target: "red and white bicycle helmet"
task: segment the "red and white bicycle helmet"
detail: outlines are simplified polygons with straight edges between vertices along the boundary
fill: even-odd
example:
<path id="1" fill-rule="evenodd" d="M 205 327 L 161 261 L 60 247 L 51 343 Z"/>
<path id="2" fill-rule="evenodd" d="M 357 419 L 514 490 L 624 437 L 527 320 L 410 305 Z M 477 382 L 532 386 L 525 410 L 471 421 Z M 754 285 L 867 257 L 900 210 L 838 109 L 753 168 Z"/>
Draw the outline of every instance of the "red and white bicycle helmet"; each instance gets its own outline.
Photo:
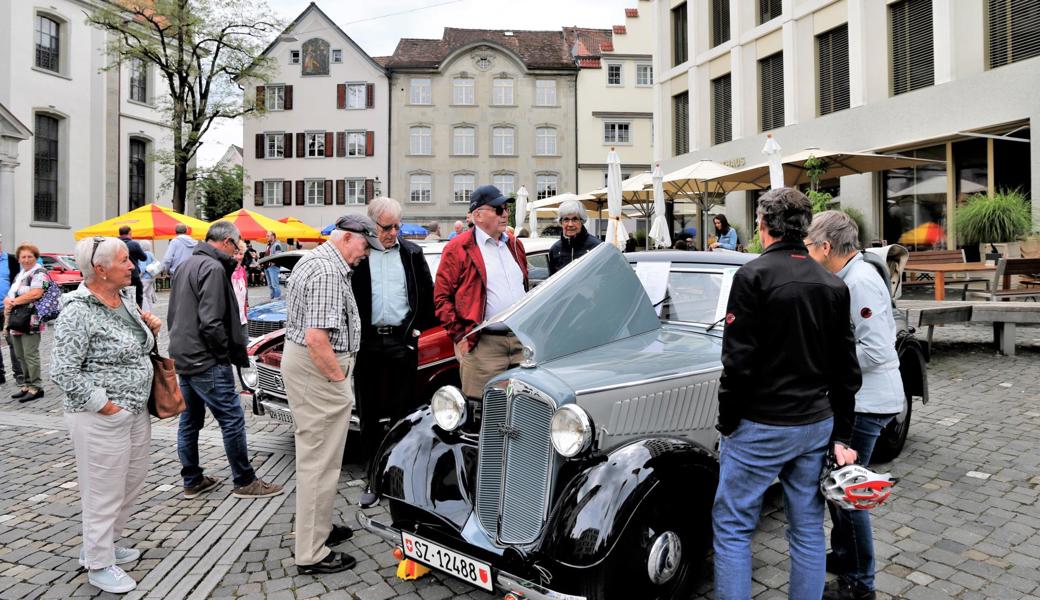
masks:
<path id="1" fill-rule="evenodd" d="M 889 498 L 893 487 L 897 481 L 889 473 L 879 474 L 859 464 L 851 464 L 841 467 L 833 466 L 825 472 L 820 482 L 820 489 L 826 500 L 846 510 L 869 510 L 881 505 Z"/>

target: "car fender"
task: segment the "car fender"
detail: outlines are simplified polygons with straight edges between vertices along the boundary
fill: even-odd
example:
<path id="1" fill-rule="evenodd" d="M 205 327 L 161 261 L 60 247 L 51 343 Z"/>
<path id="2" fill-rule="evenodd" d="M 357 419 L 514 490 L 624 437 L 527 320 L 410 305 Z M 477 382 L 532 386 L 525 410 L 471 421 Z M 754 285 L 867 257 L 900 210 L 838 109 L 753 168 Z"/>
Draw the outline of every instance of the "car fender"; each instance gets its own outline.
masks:
<path id="1" fill-rule="evenodd" d="M 911 335 L 904 335 L 899 340 L 897 351 L 899 359 L 899 368 L 905 394 L 910 397 L 918 395 L 926 405 L 929 399 L 927 375 L 927 364 L 929 357 L 927 345 Z"/>
<path id="2" fill-rule="evenodd" d="M 638 440 L 614 450 L 597 463 L 585 469 L 572 478 L 560 495 L 551 514 L 542 543 L 541 551 L 563 565 L 580 568 L 592 567 L 608 556 L 644 500 L 661 484 L 681 483 L 679 489 L 694 490 L 704 494 L 709 506 L 714 496 L 719 474 L 718 460 L 712 452 L 693 442 L 674 438 L 649 438 Z M 677 515 L 677 518 L 690 519 L 691 515 Z"/>

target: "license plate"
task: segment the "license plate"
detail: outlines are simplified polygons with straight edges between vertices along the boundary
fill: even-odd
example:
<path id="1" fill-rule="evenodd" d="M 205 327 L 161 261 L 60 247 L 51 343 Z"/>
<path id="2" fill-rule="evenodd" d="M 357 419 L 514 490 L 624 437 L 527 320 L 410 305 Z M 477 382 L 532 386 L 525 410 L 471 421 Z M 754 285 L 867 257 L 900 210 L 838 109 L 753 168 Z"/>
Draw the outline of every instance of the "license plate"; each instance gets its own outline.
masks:
<path id="1" fill-rule="evenodd" d="M 481 562 L 406 532 L 402 532 L 402 540 L 405 555 L 418 561 L 489 591 L 493 591 L 492 575 L 490 565 Z"/>

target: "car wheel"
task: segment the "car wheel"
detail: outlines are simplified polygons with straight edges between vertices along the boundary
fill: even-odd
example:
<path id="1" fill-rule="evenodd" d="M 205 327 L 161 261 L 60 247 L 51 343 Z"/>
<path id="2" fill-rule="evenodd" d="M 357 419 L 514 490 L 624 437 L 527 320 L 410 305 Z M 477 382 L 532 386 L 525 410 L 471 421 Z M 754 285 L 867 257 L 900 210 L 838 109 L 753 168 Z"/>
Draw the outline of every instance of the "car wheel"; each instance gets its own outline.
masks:
<path id="1" fill-rule="evenodd" d="M 904 401 L 904 409 L 882 431 L 876 443 L 871 458 L 871 464 L 887 463 L 895 459 L 901 452 L 905 444 L 910 427 L 913 402 L 908 396 Z"/>

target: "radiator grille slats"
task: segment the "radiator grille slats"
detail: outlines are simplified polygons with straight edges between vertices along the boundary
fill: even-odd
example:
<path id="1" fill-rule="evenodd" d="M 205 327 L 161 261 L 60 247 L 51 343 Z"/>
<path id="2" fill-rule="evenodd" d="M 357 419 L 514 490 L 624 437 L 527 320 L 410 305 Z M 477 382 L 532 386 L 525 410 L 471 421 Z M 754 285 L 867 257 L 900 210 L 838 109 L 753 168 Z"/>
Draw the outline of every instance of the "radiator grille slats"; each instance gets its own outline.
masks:
<path id="1" fill-rule="evenodd" d="M 613 435 L 636 435 L 678 432 L 704 428 L 713 426 L 716 416 L 718 379 L 713 380 L 620 400 L 614 404 L 607 430 Z"/>

